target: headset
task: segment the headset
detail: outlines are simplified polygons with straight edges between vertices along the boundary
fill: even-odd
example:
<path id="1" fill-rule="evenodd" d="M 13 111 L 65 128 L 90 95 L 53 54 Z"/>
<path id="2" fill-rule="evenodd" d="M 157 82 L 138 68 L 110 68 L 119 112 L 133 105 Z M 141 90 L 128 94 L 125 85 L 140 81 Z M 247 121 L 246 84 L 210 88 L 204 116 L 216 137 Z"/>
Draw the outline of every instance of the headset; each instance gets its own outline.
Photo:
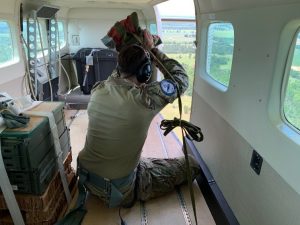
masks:
<path id="1" fill-rule="evenodd" d="M 136 72 L 136 76 L 137 80 L 141 83 L 145 83 L 151 78 L 152 72 L 151 60 L 149 52 L 147 50 L 143 49 L 143 50 L 145 53 L 145 59 L 142 63 L 138 68 Z"/>
<path id="2" fill-rule="evenodd" d="M 131 73 L 135 75 L 136 75 L 137 81 L 141 83 L 145 83 L 151 78 L 152 72 L 151 60 L 149 52 L 140 46 L 135 44 L 135 45 L 132 46 L 142 49 L 145 54 L 144 60 L 136 67 L 134 71 L 129 71 Z M 128 72 L 126 71 L 124 71 L 120 65 L 118 65 L 117 68 L 119 75 L 121 70 L 121 72 Z"/>

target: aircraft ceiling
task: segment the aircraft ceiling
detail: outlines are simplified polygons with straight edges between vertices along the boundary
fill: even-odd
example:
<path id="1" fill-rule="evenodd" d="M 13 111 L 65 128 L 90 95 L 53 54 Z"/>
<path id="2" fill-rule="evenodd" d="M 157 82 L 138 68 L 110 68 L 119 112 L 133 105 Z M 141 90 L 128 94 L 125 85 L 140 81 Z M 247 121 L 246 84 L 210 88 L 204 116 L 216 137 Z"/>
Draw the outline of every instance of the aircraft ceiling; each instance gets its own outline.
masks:
<path id="1" fill-rule="evenodd" d="M 37 5 L 41 5 L 45 4 L 58 6 L 63 7 L 71 8 L 86 7 L 94 7 L 109 8 L 113 7 L 114 8 L 142 8 L 152 6 L 160 3 L 165 1 L 167 0 L 23 0 L 24 3 L 27 3 Z"/>
<path id="2" fill-rule="evenodd" d="M 197 0 L 194 2 L 198 2 L 198 6 L 201 13 L 210 13 L 219 11 L 232 10 L 250 8 L 262 7 L 267 6 L 285 4 L 290 4 L 299 3 L 300 1 L 300 0 Z"/>

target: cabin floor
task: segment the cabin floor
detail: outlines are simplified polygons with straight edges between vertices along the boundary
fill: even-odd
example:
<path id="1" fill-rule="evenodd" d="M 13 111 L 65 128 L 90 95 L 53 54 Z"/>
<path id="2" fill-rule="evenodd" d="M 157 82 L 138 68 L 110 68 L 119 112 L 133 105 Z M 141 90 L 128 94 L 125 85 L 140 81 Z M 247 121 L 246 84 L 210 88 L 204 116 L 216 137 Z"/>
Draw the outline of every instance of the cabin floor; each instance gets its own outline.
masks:
<path id="1" fill-rule="evenodd" d="M 188 186 L 183 184 L 180 188 L 162 197 L 145 202 L 136 202 L 132 208 L 128 209 L 122 208 L 121 214 L 126 223 L 132 225 L 166 225 L 170 224 L 175 225 L 190 225 L 195 223 Z M 183 155 L 181 148 L 182 144 L 172 132 L 165 137 L 159 127 L 162 118 L 159 114 L 153 120 L 149 129 L 149 133 L 142 152 L 142 157 L 170 158 Z M 88 123 L 87 110 L 66 110 L 65 112 L 67 125 L 70 129 L 71 142 L 73 158 L 72 166 L 76 169 L 76 160 L 79 152 L 84 146 Z M 88 212 L 84 218 L 83 225 L 101 224 L 110 225 L 115 225 L 120 224 L 119 212 L 119 208 L 108 208 L 96 197 L 92 195 L 88 195 L 86 206 Z M 193 186 L 195 195 L 197 216 L 199 225 L 216 225 L 212 216 L 196 181 L 194 181 Z M 70 208 L 75 204 L 77 195 L 76 193 Z"/>

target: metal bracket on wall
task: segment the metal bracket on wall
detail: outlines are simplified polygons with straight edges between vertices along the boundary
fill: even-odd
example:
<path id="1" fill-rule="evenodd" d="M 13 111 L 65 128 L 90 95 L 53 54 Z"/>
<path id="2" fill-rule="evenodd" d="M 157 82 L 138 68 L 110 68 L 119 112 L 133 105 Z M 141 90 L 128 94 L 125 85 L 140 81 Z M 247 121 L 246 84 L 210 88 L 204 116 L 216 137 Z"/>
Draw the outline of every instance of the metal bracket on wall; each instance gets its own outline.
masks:
<path id="1" fill-rule="evenodd" d="M 37 59 L 37 33 L 36 11 L 33 10 L 27 19 L 27 33 L 28 53 L 28 63 L 29 67 L 30 79 L 29 81 L 32 85 L 35 96 L 37 96 L 37 73 L 36 69 Z"/>
<path id="2" fill-rule="evenodd" d="M 58 44 L 57 44 L 59 40 L 58 39 L 58 26 L 57 21 L 55 15 L 49 19 L 49 33 L 48 31 L 49 37 L 48 37 L 50 49 L 49 56 L 49 70 L 51 78 L 52 79 L 58 76 L 58 54 L 57 50 Z"/>

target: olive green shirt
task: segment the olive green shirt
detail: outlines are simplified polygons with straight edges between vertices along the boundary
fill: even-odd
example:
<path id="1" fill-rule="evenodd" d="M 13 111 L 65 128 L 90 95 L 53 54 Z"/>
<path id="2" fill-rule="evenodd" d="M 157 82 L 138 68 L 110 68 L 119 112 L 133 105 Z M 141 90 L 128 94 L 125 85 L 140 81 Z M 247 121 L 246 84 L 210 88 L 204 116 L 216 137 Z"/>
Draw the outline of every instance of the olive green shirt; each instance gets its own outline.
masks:
<path id="1" fill-rule="evenodd" d="M 84 148 L 79 154 L 79 161 L 82 166 L 88 170 L 100 176 L 110 179 L 120 178 L 126 176 L 132 172 L 138 164 L 143 146 L 146 138 L 149 126 L 153 118 L 163 107 L 172 102 L 177 98 L 177 92 L 176 85 L 181 95 L 187 89 L 188 85 L 188 79 L 185 71 L 177 61 L 170 59 L 160 51 L 156 49 L 153 52 L 156 56 L 169 71 L 171 73 L 174 80 L 168 79 L 169 77 L 159 65 L 157 65 L 164 75 L 165 79 L 161 81 L 157 81 L 139 86 L 134 85 L 133 83 L 122 78 L 115 72 L 105 81 L 99 82 L 94 86 L 88 108 L 89 124 Z"/>

